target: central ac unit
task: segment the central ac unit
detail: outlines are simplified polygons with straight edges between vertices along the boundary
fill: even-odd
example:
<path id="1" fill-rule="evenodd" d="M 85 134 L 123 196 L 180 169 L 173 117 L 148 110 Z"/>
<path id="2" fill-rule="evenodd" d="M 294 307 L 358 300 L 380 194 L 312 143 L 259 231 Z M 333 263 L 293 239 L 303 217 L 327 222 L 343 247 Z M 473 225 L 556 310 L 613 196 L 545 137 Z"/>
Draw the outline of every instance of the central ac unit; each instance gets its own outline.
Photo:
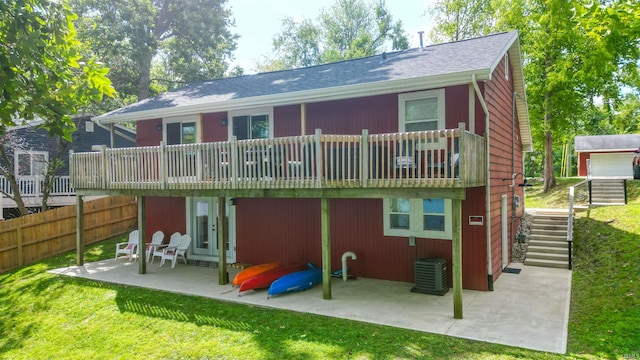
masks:
<path id="1" fill-rule="evenodd" d="M 422 258 L 415 261 L 415 286 L 410 290 L 413 292 L 437 295 L 442 296 L 449 290 L 447 272 L 447 263 L 445 259 L 439 258 Z"/>

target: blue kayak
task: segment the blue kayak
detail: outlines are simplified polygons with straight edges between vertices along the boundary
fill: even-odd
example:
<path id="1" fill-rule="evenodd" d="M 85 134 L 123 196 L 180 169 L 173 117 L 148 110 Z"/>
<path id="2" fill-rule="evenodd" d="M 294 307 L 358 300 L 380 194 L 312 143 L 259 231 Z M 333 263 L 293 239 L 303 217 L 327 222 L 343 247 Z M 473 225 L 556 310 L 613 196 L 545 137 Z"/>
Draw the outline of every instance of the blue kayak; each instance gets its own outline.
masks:
<path id="1" fill-rule="evenodd" d="M 304 290 L 308 289 L 316 285 L 322 281 L 322 268 L 312 268 L 314 269 L 294 272 L 283 276 L 273 282 L 268 289 L 268 297 L 284 293 Z"/>

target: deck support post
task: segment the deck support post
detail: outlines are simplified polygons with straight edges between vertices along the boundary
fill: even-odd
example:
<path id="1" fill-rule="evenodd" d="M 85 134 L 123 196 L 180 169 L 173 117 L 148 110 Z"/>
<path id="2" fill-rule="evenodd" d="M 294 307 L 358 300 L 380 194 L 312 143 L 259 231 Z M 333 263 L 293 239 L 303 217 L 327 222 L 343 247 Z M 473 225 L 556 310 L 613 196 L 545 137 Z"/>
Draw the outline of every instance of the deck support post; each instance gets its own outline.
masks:
<path id="1" fill-rule="evenodd" d="M 462 296 L 462 201 L 454 199 L 452 201 L 452 264 L 453 286 L 454 308 L 454 319 L 463 319 Z"/>
<path id="2" fill-rule="evenodd" d="M 84 250 L 85 246 L 84 239 L 84 218 L 83 195 L 77 195 L 76 198 L 76 261 L 76 265 L 80 266 L 84 265 Z"/>
<path id="3" fill-rule="evenodd" d="M 321 228 L 322 250 L 322 271 L 323 293 L 323 300 L 331 300 L 331 255 L 330 232 L 330 206 L 328 198 L 324 197 L 320 199 L 321 211 Z"/>
<path id="4" fill-rule="evenodd" d="M 146 196 L 137 196 L 138 226 L 138 232 L 139 236 L 138 243 L 138 260 L 139 274 L 146 274 L 146 229 Z"/>
<path id="5" fill-rule="evenodd" d="M 219 285 L 223 285 L 228 284 L 229 280 L 227 269 L 226 246 L 225 246 L 228 241 L 228 235 L 226 217 L 226 197 L 218 197 L 217 206 L 218 210 L 217 217 L 217 240 L 219 252 L 218 258 L 218 271 Z"/>

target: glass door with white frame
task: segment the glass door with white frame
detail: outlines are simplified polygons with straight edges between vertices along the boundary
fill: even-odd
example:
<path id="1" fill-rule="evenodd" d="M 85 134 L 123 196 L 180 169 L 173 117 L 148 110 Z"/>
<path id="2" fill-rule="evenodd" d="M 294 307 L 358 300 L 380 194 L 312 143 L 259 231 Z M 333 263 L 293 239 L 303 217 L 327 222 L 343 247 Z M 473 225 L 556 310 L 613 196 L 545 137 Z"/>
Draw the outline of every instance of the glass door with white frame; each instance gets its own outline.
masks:
<path id="1" fill-rule="evenodd" d="M 219 257 L 219 248 L 217 238 L 217 230 L 218 222 L 217 218 L 218 210 L 218 203 L 217 198 L 193 198 L 190 202 L 190 225 L 193 243 L 192 253 L 197 257 Z M 225 221 L 229 224 L 227 227 L 229 232 L 228 241 L 225 245 L 227 249 L 227 262 L 235 261 L 235 245 L 234 236 L 235 232 L 232 228 L 233 221 L 230 221 L 232 208 L 227 202 L 226 207 L 226 217 Z"/>

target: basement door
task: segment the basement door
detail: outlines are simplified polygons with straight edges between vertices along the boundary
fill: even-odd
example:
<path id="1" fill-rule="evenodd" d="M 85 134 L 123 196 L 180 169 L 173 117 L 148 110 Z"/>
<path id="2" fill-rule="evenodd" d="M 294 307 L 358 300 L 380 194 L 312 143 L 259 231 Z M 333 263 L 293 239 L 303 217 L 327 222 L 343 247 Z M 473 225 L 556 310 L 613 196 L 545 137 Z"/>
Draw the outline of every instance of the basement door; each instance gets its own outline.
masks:
<path id="1" fill-rule="evenodd" d="M 217 261 L 220 254 L 217 238 L 218 214 L 218 198 L 190 198 L 188 202 L 188 210 L 187 214 L 188 218 L 189 229 L 188 233 L 192 236 L 191 258 L 195 260 L 200 260 Z M 226 204 L 222 204 L 226 209 L 226 221 L 228 225 L 229 236 L 229 240 L 225 245 L 227 252 L 226 254 L 227 262 L 235 262 L 235 206 L 232 206 L 228 200 Z"/>

